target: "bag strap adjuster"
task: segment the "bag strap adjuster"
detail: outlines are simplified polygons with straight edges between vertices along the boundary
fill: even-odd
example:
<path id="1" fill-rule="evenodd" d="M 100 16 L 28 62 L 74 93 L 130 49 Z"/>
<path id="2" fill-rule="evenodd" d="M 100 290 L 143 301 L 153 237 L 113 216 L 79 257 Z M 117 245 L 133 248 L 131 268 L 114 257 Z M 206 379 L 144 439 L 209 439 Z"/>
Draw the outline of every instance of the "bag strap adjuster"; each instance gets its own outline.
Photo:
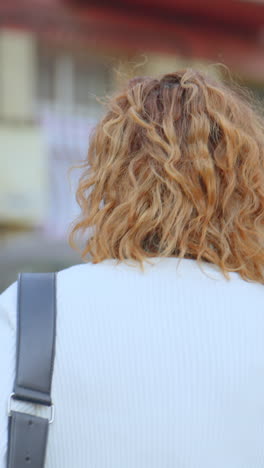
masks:
<path id="1" fill-rule="evenodd" d="M 23 403 L 26 401 L 18 398 L 17 398 L 14 392 L 12 392 L 9 397 L 7 405 L 7 413 L 10 418 L 12 409 L 11 407 L 12 405 L 12 399 L 16 400 L 17 401 L 23 401 Z M 52 424 L 54 420 L 55 414 L 55 406 L 56 405 L 52 404 L 48 406 L 46 405 L 40 405 L 43 406 L 47 406 L 50 410 L 49 424 Z M 27 401 L 29 402 L 27 403 L 35 403 L 33 402 Z M 30 416 L 30 413 L 26 413 L 29 414 Z"/>

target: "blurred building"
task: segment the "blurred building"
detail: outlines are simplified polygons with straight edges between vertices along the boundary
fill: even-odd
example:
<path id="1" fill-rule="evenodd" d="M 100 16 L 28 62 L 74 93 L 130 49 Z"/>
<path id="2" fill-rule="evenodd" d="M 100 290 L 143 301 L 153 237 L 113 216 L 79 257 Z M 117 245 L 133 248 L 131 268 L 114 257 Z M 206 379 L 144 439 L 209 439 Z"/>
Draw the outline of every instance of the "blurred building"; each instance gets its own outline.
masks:
<path id="1" fill-rule="evenodd" d="M 0 291 L 22 270 L 52 270 L 61 268 L 80 260 L 67 246 L 67 232 L 69 224 L 78 212 L 74 199 L 78 170 L 69 175 L 69 168 L 86 156 L 89 134 L 103 110 L 97 99 L 112 91 L 121 81 L 133 75 L 163 73 L 187 65 L 222 63 L 228 66 L 236 79 L 250 87 L 259 97 L 264 96 L 264 5 L 262 1 L 240 1 L 226 0 L 210 2 L 201 0 L 128 0 L 124 1 L 54 0 L 13 0 L 10 4 L 1 2 L 0 7 L 0 270 Z"/>

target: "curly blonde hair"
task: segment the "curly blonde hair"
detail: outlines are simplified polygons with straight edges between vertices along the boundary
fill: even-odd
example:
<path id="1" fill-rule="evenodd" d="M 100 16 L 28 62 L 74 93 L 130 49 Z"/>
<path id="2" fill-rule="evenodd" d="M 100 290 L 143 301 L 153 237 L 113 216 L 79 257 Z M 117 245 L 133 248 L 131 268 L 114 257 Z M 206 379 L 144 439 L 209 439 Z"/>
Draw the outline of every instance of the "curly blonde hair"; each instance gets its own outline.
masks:
<path id="1" fill-rule="evenodd" d="M 96 127 L 91 137 L 88 155 L 77 191 L 77 199 L 82 211 L 70 234 L 70 244 L 75 247 L 76 234 L 86 234 L 85 246 L 82 251 L 83 260 L 89 253 L 94 264 L 110 258 L 126 261 L 130 259 L 138 261 L 141 266 L 149 257 L 168 257 L 191 258 L 212 263 L 218 266 L 228 280 L 228 271 L 238 272 L 244 280 L 264 283 L 264 157 L 264 123 L 261 115 L 253 103 L 244 93 L 193 69 L 185 69 L 156 78 L 145 76 L 130 80 L 124 90 L 109 99 L 107 113 Z M 92 235 L 87 235 L 87 228 L 92 228 Z"/>

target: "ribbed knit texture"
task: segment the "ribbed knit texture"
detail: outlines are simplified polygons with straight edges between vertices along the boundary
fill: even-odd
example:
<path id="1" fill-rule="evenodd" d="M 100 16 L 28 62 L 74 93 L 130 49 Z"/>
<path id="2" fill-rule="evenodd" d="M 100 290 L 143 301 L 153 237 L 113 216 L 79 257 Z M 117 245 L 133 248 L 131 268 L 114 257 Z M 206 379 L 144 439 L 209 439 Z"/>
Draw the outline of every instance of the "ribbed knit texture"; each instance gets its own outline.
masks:
<path id="1" fill-rule="evenodd" d="M 146 264 L 144 273 L 135 267 L 109 260 L 96 265 L 90 264 L 74 266 L 58 273 L 57 301 L 58 307 L 57 341 L 52 393 L 56 411 L 54 423 L 50 427 L 46 468 L 264 468 L 264 286 L 243 281 L 237 273 L 231 273 L 231 280 L 227 281 L 215 266 L 204 263 L 202 272 L 195 260 L 184 259 L 178 265 L 178 259 L 152 259 L 153 266 Z M 6 403 L 13 386 L 15 363 L 16 329 L 16 284 L 12 284 L 0 297 L 0 468 L 6 468 L 7 424 Z M 47 414 L 31 405 L 35 415 Z"/>

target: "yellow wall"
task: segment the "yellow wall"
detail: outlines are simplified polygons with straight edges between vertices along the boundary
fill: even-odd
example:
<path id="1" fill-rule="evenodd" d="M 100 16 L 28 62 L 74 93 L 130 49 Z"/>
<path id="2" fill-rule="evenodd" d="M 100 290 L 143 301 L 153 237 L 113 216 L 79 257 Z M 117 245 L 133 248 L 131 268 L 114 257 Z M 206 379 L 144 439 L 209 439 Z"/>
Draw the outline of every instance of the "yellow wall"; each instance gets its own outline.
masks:
<path id="1" fill-rule="evenodd" d="M 47 172 L 48 174 L 47 161 L 44 151 L 44 146 L 40 131 L 37 127 L 32 125 L 19 128 L 1 124 L 0 127 L 0 223 L 5 224 L 15 223 L 27 226 L 34 225 L 41 223 L 45 221 L 48 189 Z"/>
<path id="2" fill-rule="evenodd" d="M 42 140 L 40 127 L 35 123 L 35 91 L 37 68 L 35 40 L 34 35 L 29 33 L 9 30 L 2 30 L 0 34 L 0 224 L 18 223 L 24 226 L 40 224 L 45 218 L 47 199 L 47 157 L 44 151 L 44 145 Z"/>

